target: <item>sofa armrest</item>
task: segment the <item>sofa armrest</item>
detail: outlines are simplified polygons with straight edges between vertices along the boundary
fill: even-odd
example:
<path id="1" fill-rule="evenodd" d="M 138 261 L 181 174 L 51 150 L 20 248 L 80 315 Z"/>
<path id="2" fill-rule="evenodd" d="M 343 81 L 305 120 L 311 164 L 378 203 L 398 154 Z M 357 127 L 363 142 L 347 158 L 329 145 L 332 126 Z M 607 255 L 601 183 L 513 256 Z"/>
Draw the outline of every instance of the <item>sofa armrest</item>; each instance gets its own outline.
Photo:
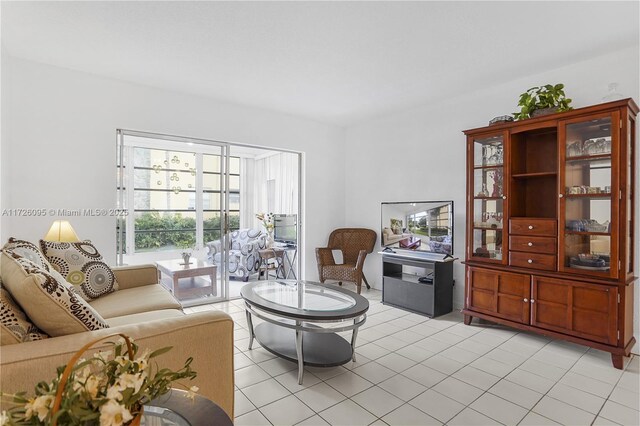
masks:
<path id="1" fill-rule="evenodd" d="M 143 265 L 133 265 L 129 266 L 111 267 L 114 273 L 120 289 L 124 289 L 137 287 L 154 284 L 158 284 L 158 272 L 156 266 L 151 264 L 145 264 Z"/>
<path id="2" fill-rule="evenodd" d="M 143 352 L 145 348 L 153 350 L 168 346 L 173 346 L 172 350 L 158 357 L 157 361 L 160 366 L 176 370 L 182 367 L 187 358 L 193 357 L 192 367 L 198 376 L 192 381 L 180 382 L 188 386 L 197 385 L 200 389 L 199 393 L 215 402 L 233 419 L 234 398 L 233 331 L 233 321 L 226 313 L 219 311 L 207 311 L 199 313 L 135 324 L 124 325 L 90 332 L 86 332 L 25 343 L 3 346 L 0 362 L 1 391 L 13 393 L 20 391 L 27 391 L 33 393 L 34 385 L 40 381 L 53 379 L 58 366 L 65 365 L 75 352 L 88 342 L 115 333 L 123 333 L 133 338 Z M 99 348 L 105 348 L 105 343 L 100 343 L 86 353 L 88 357 Z"/>

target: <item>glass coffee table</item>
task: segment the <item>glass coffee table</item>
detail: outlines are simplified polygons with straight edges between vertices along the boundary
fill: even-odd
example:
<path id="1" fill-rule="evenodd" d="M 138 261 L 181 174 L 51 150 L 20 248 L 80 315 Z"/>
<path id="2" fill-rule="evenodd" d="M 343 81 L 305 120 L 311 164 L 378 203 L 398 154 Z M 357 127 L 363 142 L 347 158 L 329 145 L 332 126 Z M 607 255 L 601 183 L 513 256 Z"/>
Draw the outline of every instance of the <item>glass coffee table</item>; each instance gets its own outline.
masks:
<path id="1" fill-rule="evenodd" d="M 177 389 L 173 389 L 167 394 L 159 397 L 145 405 L 141 422 L 141 426 L 193 426 L 202 425 L 233 426 L 233 423 L 227 414 L 216 404 L 210 400 L 200 395 L 196 395 L 193 399 L 187 397 L 187 392 Z"/>
<path id="2" fill-rule="evenodd" d="M 358 328 L 365 322 L 369 303 L 367 299 L 351 291 L 309 281 L 283 280 L 271 280 L 251 283 L 243 286 L 240 293 L 245 302 L 247 319 L 250 334 L 249 349 L 252 348 L 254 338 L 267 350 L 278 356 L 298 364 L 298 379 L 300 385 L 303 381 L 304 365 L 322 367 L 338 366 L 355 360 L 355 346 Z M 337 333 L 352 331 L 350 342 Z M 265 321 L 253 327 L 253 316 Z"/>

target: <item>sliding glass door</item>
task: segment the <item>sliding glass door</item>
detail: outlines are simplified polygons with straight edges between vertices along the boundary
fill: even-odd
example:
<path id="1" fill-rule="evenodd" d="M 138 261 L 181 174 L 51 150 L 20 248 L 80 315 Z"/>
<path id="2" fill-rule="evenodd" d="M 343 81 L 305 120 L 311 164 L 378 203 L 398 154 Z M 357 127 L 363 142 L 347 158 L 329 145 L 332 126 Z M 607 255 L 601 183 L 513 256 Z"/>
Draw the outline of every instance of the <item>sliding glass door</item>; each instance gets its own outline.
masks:
<path id="1" fill-rule="evenodd" d="M 240 288 L 246 282 L 261 279 L 293 279 L 300 276 L 299 254 L 301 229 L 299 193 L 300 173 L 300 154 L 196 139 L 120 130 L 118 134 L 117 165 L 118 206 L 127 213 L 118 219 L 117 230 L 118 264 L 125 265 L 152 263 L 158 266 L 160 282 L 185 306 L 207 303 L 238 297 Z"/>

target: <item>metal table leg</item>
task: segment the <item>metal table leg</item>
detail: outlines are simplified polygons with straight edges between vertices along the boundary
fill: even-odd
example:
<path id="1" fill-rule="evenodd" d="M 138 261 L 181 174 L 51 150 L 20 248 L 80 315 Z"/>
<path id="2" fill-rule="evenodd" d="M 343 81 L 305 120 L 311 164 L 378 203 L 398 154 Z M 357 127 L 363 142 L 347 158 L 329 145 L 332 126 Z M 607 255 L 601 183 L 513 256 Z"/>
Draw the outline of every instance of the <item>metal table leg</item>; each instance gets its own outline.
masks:
<path id="1" fill-rule="evenodd" d="M 296 330 L 296 351 L 298 363 L 298 382 L 301 386 L 303 383 L 304 366 L 303 349 L 303 332 L 298 327 Z M 299 326 L 300 322 L 296 320 L 296 325 Z"/>
<path id="2" fill-rule="evenodd" d="M 355 327 L 353 330 L 351 342 L 352 352 L 352 361 L 355 362 L 356 362 L 356 356 L 355 349 L 356 341 L 358 330 L 359 327 Z M 354 320 L 354 325 L 356 322 L 356 320 Z"/>
<path id="3" fill-rule="evenodd" d="M 252 348 L 253 341 L 255 336 L 252 321 L 251 314 L 248 309 L 246 311 L 247 323 L 249 331 L 250 336 L 249 337 L 249 342 L 248 349 L 251 350 Z"/>

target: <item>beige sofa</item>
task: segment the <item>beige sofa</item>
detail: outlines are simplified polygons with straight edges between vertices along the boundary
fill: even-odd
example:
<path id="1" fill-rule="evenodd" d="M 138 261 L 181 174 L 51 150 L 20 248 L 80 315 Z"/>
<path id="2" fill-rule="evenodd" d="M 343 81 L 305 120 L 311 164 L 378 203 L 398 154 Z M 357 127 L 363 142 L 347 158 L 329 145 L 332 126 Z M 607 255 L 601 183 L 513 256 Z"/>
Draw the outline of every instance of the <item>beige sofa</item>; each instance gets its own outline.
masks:
<path id="1" fill-rule="evenodd" d="M 0 387 L 2 392 L 33 391 L 34 385 L 40 381 L 52 378 L 58 366 L 64 365 L 77 350 L 87 343 L 100 337 L 115 333 L 124 333 L 133 338 L 142 350 L 147 347 L 151 350 L 172 345 L 172 350 L 158 358 L 158 362 L 163 368 L 180 369 L 188 357 L 193 357 L 192 367 L 197 373 L 197 377 L 187 384 L 199 386 L 200 394 L 214 401 L 233 418 L 234 399 L 233 336 L 233 320 L 222 311 L 210 311 L 188 315 L 184 314 L 179 303 L 158 282 L 158 274 L 155 265 L 140 265 L 113 269 L 120 287 L 118 291 L 101 297 L 90 303 L 109 324 L 110 328 L 0 347 Z"/>
<path id="2" fill-rule="evenodd" d="M 405 233 L 395 234 L 392 229 L 384 227 L 383 232 L 383 245 L 385 246 L 393 244 L 398 242 L 401 240 L 412 236 L 412 233 Z"/>

